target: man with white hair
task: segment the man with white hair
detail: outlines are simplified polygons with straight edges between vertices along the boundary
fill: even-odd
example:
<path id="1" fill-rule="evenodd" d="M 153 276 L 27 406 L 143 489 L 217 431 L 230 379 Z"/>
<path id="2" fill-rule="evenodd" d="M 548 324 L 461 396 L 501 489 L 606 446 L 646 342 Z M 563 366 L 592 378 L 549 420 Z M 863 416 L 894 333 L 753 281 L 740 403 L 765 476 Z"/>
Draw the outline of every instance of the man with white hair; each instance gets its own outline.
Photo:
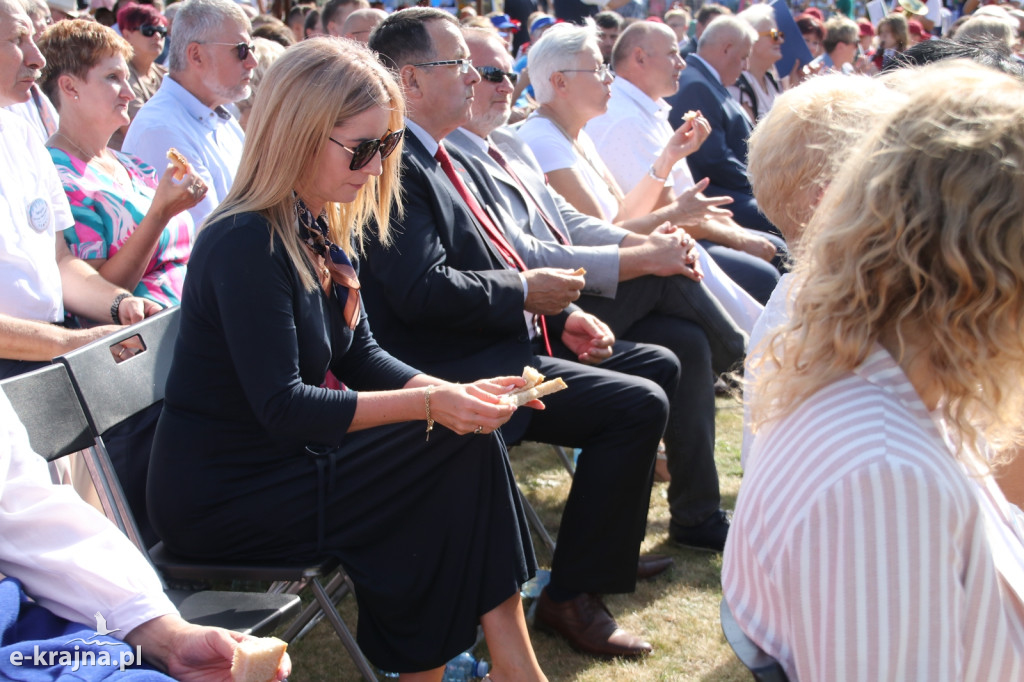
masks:
<path id="1" fill-rule="evenodd" d="M 686 67 L 679 77 L 679 90 L 666 100 L 671 107 L 668 123 L 677 129 L 687 111 L 699 111 L 711 124 L 711 134 L 698 150 L 686 158 L 693 177 L 710 179 L 706 193 L 712 196 L 725 195 L 735 199 L 729 207 L 737 224 L 778 235 L 777 230 L 758 210 L 747 175 L 746 161 L 747 151 L 746 141 L 752 129 L 752 124 L 740 105 L 728 92 L 727 87 L 734 84 L 746 67 L 753 44 L 758 38 L 757 32 L 746 22 L 733 16 L 723 15 L 713 20 L 701 36 L 696 53 L 687 56 Z"/>
<path id="2" fill-rule="evenodd" d="M 241 127 L 225 106 L 246 98 L 251 94 L 250 81 L 257 62 L 253 50 L 249 20 L 239 6 L 230 0 L 186 0 L 176 14 L 169 49 L 169 71 L 156 94 L 142 107 L 130 126 L 122 147 L 123 151 L 137 156 L 161 172 L 167 167 L 166 153 L 172 146 L 184 155 L 209 188 L 207 195 L 189 211 L 197 227 L 225 196 L 233 181 L 241 156 L 244 136 Z"/>
<path id="3" fill-rule="evenodd" d="M 653 22 L 638 22 L 627 27 L 616 44 L 611 58 L 616 77 L 612 84 L 608 110 L 588 122 L 585 128 L 622 190 L 627 194 L 653 169 L 663 148 L 670 143 L 675 132 L 668 122 L 670 107 L 664 98 L 673 95 L 679 88 L 679 77 L 686 66 L 679 53 L 674 32 L 666 25 Z M 778 270 L 770 263 L 777 253 L 785 250 L 784 242 L 776 237 L 743 227 L 727 216 L 714 216 L 686 229 L 701 242 L 718 264 L 730 277 L 762 304 L 769 298 L 779 278 Z M 655 207 L 665 206 L 695 183 L 686 163 L 680 162 L 669 169 L 653 170 L 657 179 L 664 178 L 663 186 Z"/>

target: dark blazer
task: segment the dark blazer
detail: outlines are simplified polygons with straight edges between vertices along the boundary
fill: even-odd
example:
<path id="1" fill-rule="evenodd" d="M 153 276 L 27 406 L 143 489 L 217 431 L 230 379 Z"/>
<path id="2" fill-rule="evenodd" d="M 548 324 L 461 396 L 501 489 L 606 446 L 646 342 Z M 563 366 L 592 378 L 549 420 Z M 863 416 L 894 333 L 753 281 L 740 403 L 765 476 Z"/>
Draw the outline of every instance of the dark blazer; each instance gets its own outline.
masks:
<path id="1" fill-rule="evenodd" d="M 747 173 L 747 140 L 752 130 L 752 126 L 741 106 L 712 72 L 694 54 L 686 58 L 687 67 L 679 77 L 679 91 L 665 100 L 673 107 L 668 118 L 674 129 L 682 123 L 682 116 L 689 110 L 701 111 L 711 126 L 711 133 L 699 150 L 686 158 L 694 179 L 709 178 L 710 184 L 704 193 L 708 196 L 731 196 L 735 202 L 727 207 L 733 211 L 736 221 L 743 226 L 775 233 L 776 229 L 758 211 Z"/>
<path id="2" fill-rule="evenodd" d="M 534 354 L 524 318 L 524 292 L 519 273 L 506 267 L 497 251 L 435 160 L 412 133 L 406 137 L 402 160 L 403 216 L 393 216 L 391 226 L 393 243 L 386 247 L 373 238 L 367 245 L 360 271 L 363 302 L 379 343 L 395 356 L 420 369 L 452 380 L 467 381 L 505 374 L 518 375 Z M 563 316 L 548 316 L 550 336 L 557 338 Z"/>

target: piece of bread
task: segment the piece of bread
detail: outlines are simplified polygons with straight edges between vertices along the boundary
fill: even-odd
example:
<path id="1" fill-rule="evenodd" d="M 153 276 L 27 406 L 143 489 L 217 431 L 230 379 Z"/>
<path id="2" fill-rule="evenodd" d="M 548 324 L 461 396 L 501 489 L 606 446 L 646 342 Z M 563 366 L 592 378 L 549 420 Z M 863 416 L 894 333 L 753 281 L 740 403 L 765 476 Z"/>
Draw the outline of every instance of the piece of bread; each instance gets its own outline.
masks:
<path id="1" fill-rule="evenodd" d="M 567 388 L 566 384 L 560 377 L 549 381 L 544 381 L 545 377 L 534 368 L 526 366 L 523 371 L 522 377 L 526 383 L 500 398 L 503 402 L 520 407 L 533 400 Z"/>
<path id="2" fill-rule="evenodd" d="M 584 276 L 587 272 L 584 268 L 580 267 L 572 273 L 575 276 Z"/>
<path id="3" fill-rule="evenodd" d="M 541 383 L 529 389 L 513 393 L 503 396 L 502 400 L 510 404 L 520 407 L 533 400 L 567 388 L 567 384 L 560 378 L 555 379 Z"/>
<path id="4" fill-rule="evenodd" d="M 173 175 L 175 180 L 181 180 L 191 169 L 190 165 L 186 157 L 175 148 L 171 147 L 167 151 L 166 155 L 169 161 L 173 164 L 174 168 Z"/>
<path id="5" fill-rule="evenodd" d="M 695 120 L 698 116 L 698 112 L 691 110 L 685 113 L 682 117 L 683 122 L 691 121 Z"/>
<path id="6" fill-rule="evenodd" d="M 231 669 L 232 681 L 237 682 L 271 682 L 277 679 L 277 672 L 281 661 L 287 649 L 287 643 L 275 637 L 245 639 L 235 649 Z"/>

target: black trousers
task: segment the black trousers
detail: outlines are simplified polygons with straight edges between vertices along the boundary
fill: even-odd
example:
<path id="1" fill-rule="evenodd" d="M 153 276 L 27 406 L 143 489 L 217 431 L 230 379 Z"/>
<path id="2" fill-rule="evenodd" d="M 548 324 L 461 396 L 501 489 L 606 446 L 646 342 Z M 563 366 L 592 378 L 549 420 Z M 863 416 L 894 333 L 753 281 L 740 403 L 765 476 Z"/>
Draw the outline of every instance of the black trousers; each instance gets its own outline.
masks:
<path id="1" fill-rule="evenodd" d="M 562 589 L 583 592 L 608 593 L 631 592 L 635 587 L 637 559 L 646 528 L 655 453 L 669 413 L 666 390 L 678 385 L 679 365 L 675 357 L 664 348 L 618 341 L 613 356 L 597 367 L 579 363 L 561 343 L 552 347 L 557 357 L 535 356 L 533 365 L 549 378 L 560 377 L 573 389 L 544 397 L 545 411 L 522 410 L 502 429 L 510 443 L 522 438 L 582 449 L 560 525 L 551 576 L 552 583 Z"/>
<path id="2" fill-rule="evenodd" d="M 670 400 L 670 414 L 664 436 L 672 481 L 667 492 L 672 520 L 678 525 L 693 526 L 706 519 L 720 507 L 721 500 L 714 456 L 715 432 L 714 375 L 735 366 L 743 358 L 746 336 L 734 325 L 726 325 L 711 307 L 701 310 L 715 324 L 701 323 L 702 316 L 692 314 L 694 287 L 705 289 L 697 283 L 683 278 L 642 277 L 621 284 L 615 300 L 584 295 L 578 303 L 585 309 L 603 319 L 621 339 L 660 345 L 673 352 L 681 367 L 681 381 L 666 390 Z"/>

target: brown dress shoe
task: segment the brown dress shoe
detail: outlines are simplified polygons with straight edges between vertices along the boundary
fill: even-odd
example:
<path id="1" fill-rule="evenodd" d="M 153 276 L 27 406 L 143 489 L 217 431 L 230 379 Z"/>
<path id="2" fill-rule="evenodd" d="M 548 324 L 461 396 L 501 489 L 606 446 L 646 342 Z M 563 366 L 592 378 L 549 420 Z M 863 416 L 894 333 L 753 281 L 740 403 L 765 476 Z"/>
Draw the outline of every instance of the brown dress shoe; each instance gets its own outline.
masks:
<path id="1" fill-rule="evenodd" d="M 674 558 L 665 555 L 649 554 L 640 556 L 638 561 L 637 578 L 640 580 L 650 579 L 662 573 L 674 564 Z"/>
<path id="2" fill-rule="evenodd" d="M 535 622 L 540 628 L 559 634 L 567 640 L 571 647 L 583 653 L 601 657 L 639 657 L 649 654 L 653 647 L 647 642 L 625 631 L 619 627 L 599 597 L 585 593 L 569 601 L 558 603 L 551 600 L 545 588 L 538 600 Z"/>

